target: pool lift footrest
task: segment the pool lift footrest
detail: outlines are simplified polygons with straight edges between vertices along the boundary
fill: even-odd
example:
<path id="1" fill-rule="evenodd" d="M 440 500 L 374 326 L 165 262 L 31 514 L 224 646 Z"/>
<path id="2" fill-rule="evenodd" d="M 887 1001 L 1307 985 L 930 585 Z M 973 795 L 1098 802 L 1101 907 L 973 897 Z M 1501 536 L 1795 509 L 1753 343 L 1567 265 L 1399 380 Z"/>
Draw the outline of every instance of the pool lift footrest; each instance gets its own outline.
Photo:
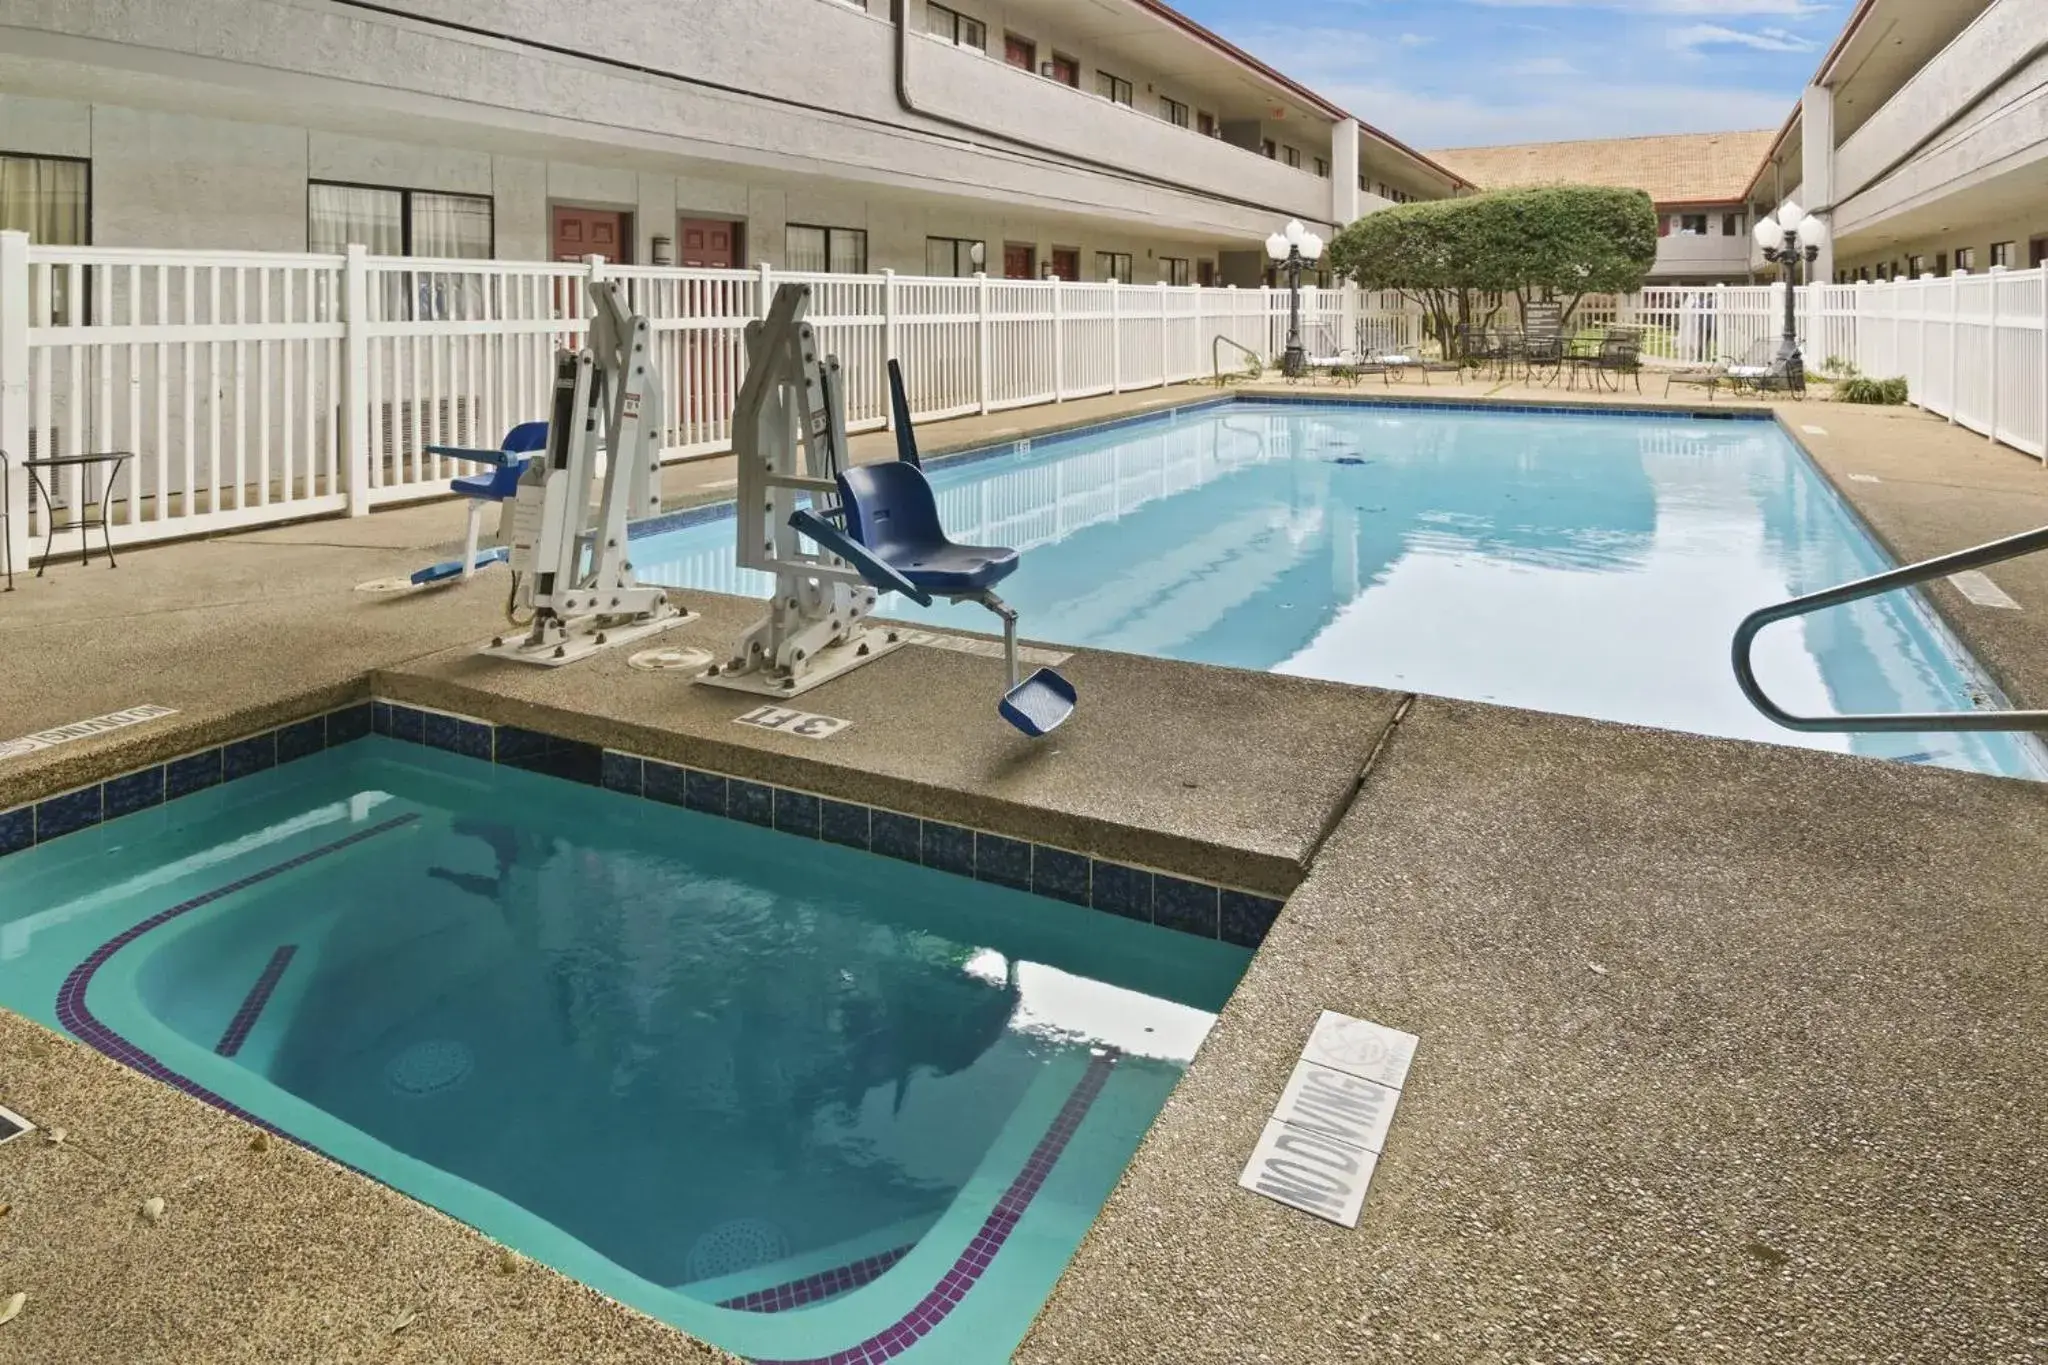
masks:
<path id="1" fill-rule="evenodd" d="M 2048 549 L 2048 525 L 2044 527 L 1905 566 L 1755 611 L 1741 621 L 1732 640 L 1732 661 L 1738 684 L 1750 703 L 1767 718 L 1785 728 L 1805 732 L 1925 732 L 2048 731 L 2048 710 L 2003 709 L 1965 712 L 1877 713 L 1803 717 L 1784 710 L 1764 692 L 1755 675 L 1752 654 L 1756 636 L 1770 624 Z"/>

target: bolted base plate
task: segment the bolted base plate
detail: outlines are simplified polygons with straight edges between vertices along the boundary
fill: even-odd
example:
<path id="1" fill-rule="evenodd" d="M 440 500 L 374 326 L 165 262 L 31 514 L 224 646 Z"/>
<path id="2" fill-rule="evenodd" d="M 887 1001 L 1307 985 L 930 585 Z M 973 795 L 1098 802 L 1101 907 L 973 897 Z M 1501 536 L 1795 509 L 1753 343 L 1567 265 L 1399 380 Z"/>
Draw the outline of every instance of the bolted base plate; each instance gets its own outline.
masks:
<path id="1" fill-rule="evenodd" d="M 565 639 L 559 645 L 527 646 L 525 635 L 513 629 L 497 640 L 483 642 L 478 649 L 478 654 L 549 667 L 556 667 L 575 662 L 600 651 L 640 641 L 699 619 L 699 613 L 677 608 L 674 614 L 648 621 L 601 627 L 589 622 L 573 622 Z"/>
<path id="2" fill-rule="evenodd" d="M 852 635 L 847 641 L 820 651 L 805 662 L 802 672 L 785 686 L 785 680 L 759 668 L 738 672 L 727 672 L 728 661 L 722 662 L 718 674 L 702 674 L 695 681 L 701 684 L 773 697 L 796 697 L 899 648 L 908 642 L 903 631 L 895 631 L 897 639 L 891 640 L 889 631 L 879 628 L 863 628 Z"/>

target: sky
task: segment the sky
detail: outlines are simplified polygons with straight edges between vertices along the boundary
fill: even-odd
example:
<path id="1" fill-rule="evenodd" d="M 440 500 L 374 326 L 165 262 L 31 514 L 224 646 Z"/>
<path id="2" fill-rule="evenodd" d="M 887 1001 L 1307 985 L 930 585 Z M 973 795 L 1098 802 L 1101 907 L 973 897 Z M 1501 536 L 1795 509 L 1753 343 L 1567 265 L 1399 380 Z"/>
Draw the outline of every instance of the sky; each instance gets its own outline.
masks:
<path id="1" fill-rule="evenodd" d="M 1852 0 L 1178 0 L 1177 8 L 1378 128 L 1417 148 L 1778 127 L 1846 19 Z"/>

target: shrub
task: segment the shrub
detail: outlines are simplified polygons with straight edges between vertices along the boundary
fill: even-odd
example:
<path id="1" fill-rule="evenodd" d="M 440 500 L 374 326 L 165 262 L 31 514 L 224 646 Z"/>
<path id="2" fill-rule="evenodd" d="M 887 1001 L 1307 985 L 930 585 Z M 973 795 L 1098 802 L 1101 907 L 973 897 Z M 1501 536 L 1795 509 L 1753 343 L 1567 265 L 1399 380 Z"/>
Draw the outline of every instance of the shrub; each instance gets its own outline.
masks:
<path id="1" fill-rule="evenodd" d="M 1908 382 L 1903 376 L 1883 380 L 1857 375 L 1843 380 L 1834 386 L 1835 401 L 1859 404 L 1880 405 L 1898 405 L 1908 402 Z"/>
<path id="2" fill-rule="evenodd" d="M 1637 190 L 1562 186 L 1489 193 L 1460 199 L 1414 203 L 1372 213 L 1339 231 L 1328 254 L 1333 270 L 1369 290 L 1394 290 L 1424 310 L 1432 334 L 1451 355 L 1459 326 L 1488 326 L 1511 297 L 1524 308 L 1534 298 L 1561 297 L 1566 321 L 1586 293 L 1629 293 L 1640 288 L 1657 252 L 1656 214 L 1648 196 Z"/>

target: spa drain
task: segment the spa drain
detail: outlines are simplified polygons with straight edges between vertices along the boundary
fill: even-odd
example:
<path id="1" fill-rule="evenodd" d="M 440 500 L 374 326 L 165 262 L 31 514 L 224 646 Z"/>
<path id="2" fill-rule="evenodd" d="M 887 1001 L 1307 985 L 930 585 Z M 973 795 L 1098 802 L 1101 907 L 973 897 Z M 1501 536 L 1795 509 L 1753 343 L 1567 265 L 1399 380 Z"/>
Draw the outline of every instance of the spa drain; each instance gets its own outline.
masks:
<path id="1" fill-rule="evenodd" d="M 686 1271 L 691 1282 L 734 1274 L 784 1259 L 788 1254 L 788 1239 L 778 1226 L 762 1218 L 741 1218 L 722 1223 L 699 1238 L 692 1246 L 687 1256 Z"/>
<path id="2" fill-rule="evenodd" d="M 452 1088 L 466 1079 L 473 1068 L 473 1055 L 465 1044 L 451 1040 L 427 1040 L 412 1044 L 390 1060 L 385 1069 L 386 1082 L 395 1090 L 417 1096 L 429 1095 Z"/>

